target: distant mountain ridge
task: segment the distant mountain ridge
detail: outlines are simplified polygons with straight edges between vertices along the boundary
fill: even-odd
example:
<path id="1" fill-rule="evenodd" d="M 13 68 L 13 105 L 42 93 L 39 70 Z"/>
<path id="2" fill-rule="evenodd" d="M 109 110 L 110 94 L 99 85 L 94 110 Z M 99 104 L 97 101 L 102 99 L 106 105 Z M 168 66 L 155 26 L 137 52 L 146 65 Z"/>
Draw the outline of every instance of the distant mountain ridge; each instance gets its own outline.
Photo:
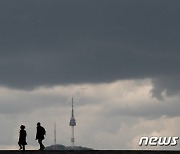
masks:
<path id="1" fill-rule="evenodd" d="M 93 149 L 85 147 L 77 146 L 71 147 L 73 146 L 66 146 L 58 144 L 54 145 L 51 145 L 46 147 L 45 150 L 93 150 Z"/>

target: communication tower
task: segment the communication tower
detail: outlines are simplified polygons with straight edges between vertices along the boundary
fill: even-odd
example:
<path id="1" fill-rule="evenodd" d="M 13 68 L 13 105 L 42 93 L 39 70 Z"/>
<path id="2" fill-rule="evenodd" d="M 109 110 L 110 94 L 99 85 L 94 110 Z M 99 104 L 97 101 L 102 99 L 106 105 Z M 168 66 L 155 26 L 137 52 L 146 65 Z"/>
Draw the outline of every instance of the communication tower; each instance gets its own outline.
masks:
<path id="1" fill-rule="evenodd" d="M 72 134 L 71 139 L 72 147 L 74 147 L 75 138 L 74 137 L 74 126 L 76 126 L 76 122 L 74 117 L 73 104 L 73 96 L 72 98 L 72 111 L 71 118 L 69 124 L 71 126 L 72 130 Z"/>
<path id="2" fill-rule="evenodd" d="M 54 147 L 56 151 L 56 122 L 54 122 Z"/>

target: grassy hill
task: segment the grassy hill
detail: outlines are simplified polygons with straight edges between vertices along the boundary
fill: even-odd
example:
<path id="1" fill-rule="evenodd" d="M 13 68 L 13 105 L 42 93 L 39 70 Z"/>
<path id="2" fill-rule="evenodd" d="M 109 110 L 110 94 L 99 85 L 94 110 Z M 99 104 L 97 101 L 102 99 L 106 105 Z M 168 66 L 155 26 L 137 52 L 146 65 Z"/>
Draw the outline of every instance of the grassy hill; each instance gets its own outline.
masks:
<path id="1" fill-rule="evenodd" d="M 48 146 L 44 149 L 47 150 L 93 150 L 93 149 L 85 147 L 77 146 L 71 147 L 73 146 L 66 146 L 57 144 L 55 145 Z"/>

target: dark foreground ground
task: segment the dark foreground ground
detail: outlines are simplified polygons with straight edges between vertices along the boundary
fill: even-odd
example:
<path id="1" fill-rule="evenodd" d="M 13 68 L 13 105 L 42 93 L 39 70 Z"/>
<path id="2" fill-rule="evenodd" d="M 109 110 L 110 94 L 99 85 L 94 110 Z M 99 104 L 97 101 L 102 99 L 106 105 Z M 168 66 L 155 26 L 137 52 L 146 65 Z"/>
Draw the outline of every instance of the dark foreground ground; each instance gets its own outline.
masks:
<path id="1" fill-rule="evenodd" d="M 0 154 L 92 154 L 90 153 L 95 154 L 110 154 L 108 153 L 113 154 L 145 154 L 143 153 L 148 154 L 164 154 L 168 153 L 171 154 L 169 153 L 177 154 L 179 153 L 180 154 L 180 151 L 163 151 L 157 150 L 159 151 L 155 150 L 58 150 L 54 151 L 52 150 L 42 151 L 28 150 L 24 152 L 23 151 L 11 150 L 0 150 Z"/>

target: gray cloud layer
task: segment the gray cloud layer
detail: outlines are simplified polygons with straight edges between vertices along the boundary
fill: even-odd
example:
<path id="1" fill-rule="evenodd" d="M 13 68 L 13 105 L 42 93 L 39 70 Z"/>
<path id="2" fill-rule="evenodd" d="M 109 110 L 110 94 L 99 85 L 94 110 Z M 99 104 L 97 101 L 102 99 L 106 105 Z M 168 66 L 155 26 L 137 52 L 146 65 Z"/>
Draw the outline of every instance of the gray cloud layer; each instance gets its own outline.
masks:
<path id="1" fill-rule="evenodd" d="M 87 0 L 79 0 L 75 1 L 71 0 L 55 0 L 51 1 L 47 0 L 27 1 L 20 0 L 14 1 L 4 1 L 0 1 L 0 69 L 1 73 L 0 78 L 0 84 L 6 86 L 17 88 L 30 88 L 43 85 L 50 85 L 76 83 L 84 83 L 109 82 L 121 79 L 146 78 L 153 78 L 155 86 L 154 92 L 160 89 L 159 94 L 168 89 L 170 95 L 174 79 L 180 77 L 179 67 L 180 63 L 179 58 L 179 53 L 180 47 L 179 43 L 180 23 L 178 19 L 180 12 L 180 1 L 176 0 L 171 1 L 163 0 L 150 1 L 138 0 L 125 0 L 121 1 L 117 0 L 110 1 L 106 0 L 93 1 Z M 175 91 L 179 90 L 180 86 L 176 85 Z M 169 81 L 164 81 L 165 77 Z"/>

